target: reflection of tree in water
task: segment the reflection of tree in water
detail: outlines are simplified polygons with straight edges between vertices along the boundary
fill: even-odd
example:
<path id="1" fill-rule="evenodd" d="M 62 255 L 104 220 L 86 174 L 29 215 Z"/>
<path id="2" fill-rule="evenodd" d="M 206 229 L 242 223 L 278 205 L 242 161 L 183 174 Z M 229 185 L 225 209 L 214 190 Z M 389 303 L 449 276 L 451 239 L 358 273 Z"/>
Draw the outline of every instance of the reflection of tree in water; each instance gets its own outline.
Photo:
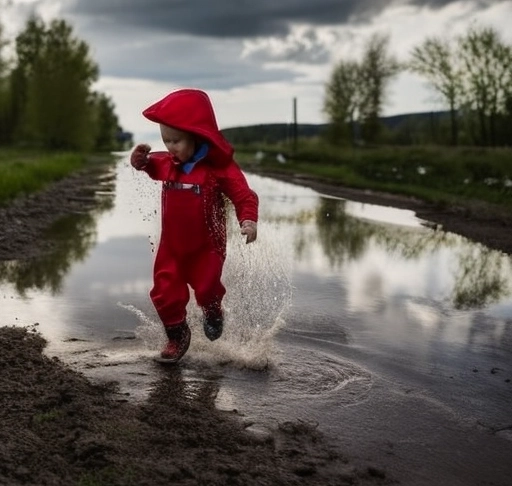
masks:
<path id="1" fill-rule="evenodd" d="M 388 253 L 397 255 L 406 260 L 410 260 L 417 259 L 426 254 L 431 254 L 443 248 L 454 248 L 460 244 L 460 238 L 453 234 L 433 230 L 425 228 L 413 228 L 393 226 L 379 226 L 375 225 L 374 239 L 377 243 L 385 248 Z"/>
<path id="2" fill-rule="evenodd" d="M 512 273 L 512 260 L 497 252 L 480 245 L 469 245 L 461 248 L 459 255 L 459 264 L 453 291 L 453 301 L 456 309 L 481 308 L 510 294 L 511 290 L 509 285 L 510 277 Z"/>
<path id="3" fill-rule="evenodd" d="M 306 251 L 314 240 L 314 235 L 306 231 L 307 224 L 315 220 L 315 215 L 312 211 L 308 211 L 302 210 L 294 217 L 294 221 L 297 225 L 297 233 L 295 237 L 293 242 L 294 252 L 298 259 L 302 259 Z"/>
<path id="4" fill-rule="evenodd" d="M 265 221 L 269 224 L 274 224 L 278 226 L 288 224 L 296 224 L 298 233 L 294 237 L 293 245 L 296 257 L 301 258 L 308 247 L 315 239 L 315 235 L 309 234 L 306 230 L 306 226 L 315 221 L 316 215 L 314 211 L 310 210 L 301 210 L 291 215 L 279 215 L 271 214 L 265 215 Z"/>
<path id="5" fill-rule="evenodd" d="M 113 207 L 114 199 L 115 180 L 111 178 L 101 182 L 100 186 L 103 192 L 99 197 L 92 187 L 90 196 L 94 199 L 95 208 L 85 212 L 64 217 L 55 222 L 48 230 L 44 237 L 54 243 L 52 250 L 44 253 L 41 257 L 25 260 L 4 261 L 0 263 L 0 282 L 6 282 L 14 285 L 18 293 L 23 297 L 28 289 L 49 289 L 54 295 L 60 291 L 63 279 L 74 262 L 83 261 L 96 241 L 96 222 L 97 216 Z"/>
<path id="6" fill-rule="evenodd" d="M 369 240 L 376 230 L 377 226 L 351 216 L 346 213 L 345 207 L 346 201 L 341 200 L 321 198 L 316 211 L 316 219 L 318 231 L 318 236 L 326 256 L 332 266 L 336 266 L 340 265 L 348 259 L 355 259 L 361 256 L 366 249 Z"/>
<path id="7" fill-rule="evenodd" d="M 63 279 L 74 262 L 83 260 L 96 241 L 95 216 L 84 214 L 69 216 L 60 220 L 51 227 L 52 238 L 56 243 L 55 248 L 41 257 L 27 260 L 0 262 L 1 281 L 5 281 L 14 285 L 18 293 L 23 296 L 30 289 L 49 289 L 54 295 L 60 291 Z"/>
<path id="8" fill-rule="evenodd" d="M 459 249 L 456 254 L 458 271 L 455 276 L 455 282 L 452 293 L 452 301 L 456 309 L 482 307 L 498 300 L 510 294 L 510 277 L 512 273 L 512 260 L 495 251 L 465 240 L 454 234 L 426 229 L 410 228 L 370 222 L 348 215 L 345 210 L 345 201 L 321 198 L 316 211 L 316 219 L 319 240 L 329 261 L 332 266 L 339 266 L 347 260 L 357 259 L 366 251 L 370 240 L 385 249 L 388 254 L 397 255 L 406 260 L 413 260 L 446 248 Z M 299 238 L 301 251 L 307 244 L 305 238 Z"/>
<path id="9" fill-rule="evenodd" d="M 494 347 L 498 347 L 500 344 L 500 325 L 502 321 L 498 318 L 486 314 L 485 311 L 475 311 L 472 315 L 468 332 L 467 347 L 480 346 L 483 344 Z"/>

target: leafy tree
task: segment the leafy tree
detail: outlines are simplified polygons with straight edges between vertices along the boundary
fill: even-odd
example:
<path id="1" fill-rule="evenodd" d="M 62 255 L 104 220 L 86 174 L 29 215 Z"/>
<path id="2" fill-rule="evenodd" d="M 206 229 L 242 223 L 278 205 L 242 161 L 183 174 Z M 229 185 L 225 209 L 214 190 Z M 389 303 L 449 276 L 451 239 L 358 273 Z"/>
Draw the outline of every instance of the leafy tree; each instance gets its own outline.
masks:
<path id="1" fill-rule="evenodd" d="M 380 119 L 386 96 L 386 90 L 391 80 L 401 69 L 397 61 L 388 52 L 390 37 L 378 34 L 371 37 L 365 47 L 362 62 L 341 60 L 334 68 L 330 79 L 326 86 L 326 91 L 324 101 L 324 111 L 328 116 L 332 133 L 339 139 L 347 138 L 348 133 L 354 136 L 357 127 L 361 126 L 363 136 L 366 141 L 373 142 L 377 141 L 380 128 Z"/>
<path id="2" fill-rule="evenodd" d="M 495 29 L 484 27 L 479 28 L 471 28 L 466 35 L 459 39 L 460 56 L 465 67 L 465 73 L 464 80 L 467 97 L 466 103 L 472 113 L 476 114 L 478 130 L 478 142 L 484 145 L 497 145 L 497 125 L 499 120 L 507 115 L 509 101 L 512 94 L 512 47 L 504 43 Z"/>
<path id="3" fill-rule="evenodd" d="M 373 142 L 377 141 L 380 129 L 380 119 L 386 99 L 387 91 L 390 81 L 400 72 L 401 67 L 394 57 L 389 54 L 389 36 L 380 34 L 375 34 L 370 38 L 365 47 L 360 69 L 360 96 L 361 100 L 360 111 L 363 137 L 369 142 Z"/>
<path id="4" fill-rule="evenodd" d="M 10 62 L 8 58 L 4 56 L 4 49 L 8 44 L 7 40 L 4 39 L 3 32 L 3 27 L 0 23 L 0 144 L 6 144 L 9 140 L 9 126 L 11 125 L 11 121 L 9 118 L 10 111 L 9 102 L 10 96 L 8 80 L 8 73 L 10 66 Z"/>
<path id="5" fill-rule="evenodd" d="M 42 44 L 45 28 L 44 23 L 38 18 L 34 16 L 28 19 L 24 31 L 17 36 L 15 41 L 16 59 L 16 64 L 10 76 L 10 110 L 12 117 L 12 122 L 10 132 L 10 137 L 13 141 L 23 139 L 24 126 L 23 128 L 24 113 L 26 108 L 28 91 L 28 83 L 33 75 L 34 65 L 38 57 Z"/>
<path id="6" fill-rule="evenodd" d="M 451 142 L 454 146 L 458 144 L 458 111 L 463 101 L 463 97 L 464 93 L 462 79 L 463 72 L 457 52 L 451 48 L 448 41 L 444 41 L 439 38 L 433 37 L 425 40 L 421 45 L 414 48 L 408 66 L 410 70 L 426 77 L 435 91 L 441 94 L 449 107 L 451 128 Z"/>
<path id="7" fill-rule="evenodd" d="M 98 68 L 89 55 L 89 49 L 86 43 L 75 38 L 71 26 L 63 20 L 53 20 L 47 28 L 39 18 L 30 18 L 25 29 L 16 39 L 16 50 L 18 58 L 18 66 L 14 73 L 17 83 L 17 103 L 22 117 L 20 124 L 21 131 L 18 135 L 28 140 L 33 144 L 52 149 L 89 149 L 93 147 L 95 135 L 91 129 L 93 112 L 90 101 L 90 87 L 97 78 Z"/>
<path id="8" fill-rule="evenodd" d="M 360 103 L 360 67 L 358 63 L 354 61 L 340 61 L 333 69 L 330 80 L 326 85 L 324 104 L 324 111 L 327 115 L 330 122 L 329 133 L 330 140 L 336 143 L 355 137 L 356 129 L 356 121 L 359 113 Z"/>
<path id="9" fill-rule="evenodd" d="M 98 76 L 98 67 L 89 54 L 89 46 L 74 36 L 72 28 L 66 21 L 57 19 L 47 24 L 35 15 L 28 19 L 23 29 L 15 38 L 15 56 L 11 63 L 2 56 L 3 41 L 1 23 L 0 28 L 0 122 L 1 128 L 0 143 L 13 143 L 55 149 L 87 150 L 91 149 L 104 150 L 118 149 L 132 143 L 131 134 L 122 130 L 112 101 L 105 95 L 91 89 Z M 9 0 L 0 0 L 0 6 L 9 6 Z"/>
<path id="10" fill-rule="evenodd" d="M 95 91 L 91 96 L 92 103 L 94 110 L 94 124 L 96 128 L 96 136 L 94 142 L 95 148 L 99 150 L 109 150 L 113 148 L 117 148 L 120 144 L 118 139 L 120 128 L 118 118 L 115 112 L 115 107 L 113 101 L 106 95 Z"/>
<path id="11" fill-rule="evenodd" d="M 9 61 L 8 60 L 4 55 L 4 48 L 8 45 L 8 41 L 4 38 L 3 29 L 4 29 L 2 24 L 0 22 L 0 78 L 4 77 L 7 71 L 9 65 Z"/>

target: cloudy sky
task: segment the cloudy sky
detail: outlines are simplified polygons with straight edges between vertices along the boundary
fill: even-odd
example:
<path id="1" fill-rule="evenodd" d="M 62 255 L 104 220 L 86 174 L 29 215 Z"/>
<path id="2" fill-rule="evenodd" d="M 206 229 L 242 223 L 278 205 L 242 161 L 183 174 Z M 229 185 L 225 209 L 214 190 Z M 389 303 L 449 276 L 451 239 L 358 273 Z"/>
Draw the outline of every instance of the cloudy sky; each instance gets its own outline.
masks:
<path id="1" fill-rule="evenodd" d="M 75 35 L 89 43 L 92 57 L 99 64 L 101 75 L 97 89 L 112 97 L 123 128 L 135 133 L 137 142 L 155 134 L 155 126 L 139 114 L 145 107 L 177 87 L 196 87 L 206 90 L 212 98 L 221 128 L 262 123 L 292 122 L 293 98 L 297 98 L 298 121 L 302 123 L 322 123 L 326 121 L 322 112 L 324 88 L 335 63 L 341 59 L 359 60 L 362 47 L 373 33 L 390 35 L 390 51 L 400 60 L 406 60 L 412 48 L 431 36 L 453 36 L 466 31 L 470 25 L 490 26 L 499 31 L 503 40 L 512 43 L 512 0 L 147 0 L 0 0 L 0 19 L 7 34 L 13 36 L 22 28 L 27 15 L 36 11 L 45 21 L 58 16 L 73 24 Z M 422 79 L 405 72 L 391 84 L 384 115 L 444 109 Z"/>

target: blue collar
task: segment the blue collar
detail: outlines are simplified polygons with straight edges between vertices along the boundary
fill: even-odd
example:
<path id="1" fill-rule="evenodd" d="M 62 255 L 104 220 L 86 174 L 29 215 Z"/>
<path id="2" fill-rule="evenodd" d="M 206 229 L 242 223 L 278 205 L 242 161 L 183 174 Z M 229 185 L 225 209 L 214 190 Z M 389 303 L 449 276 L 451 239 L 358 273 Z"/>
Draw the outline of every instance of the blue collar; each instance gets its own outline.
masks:
<path id="1" fill-rule="evenodd" d="M 181 165 L 181 170 L 187 174 L 191 172 L 196 164 L 207 155 L 209 148 L 208 144 L 206 142 L 201 144 L 192 157 L 186 162 Z"/>

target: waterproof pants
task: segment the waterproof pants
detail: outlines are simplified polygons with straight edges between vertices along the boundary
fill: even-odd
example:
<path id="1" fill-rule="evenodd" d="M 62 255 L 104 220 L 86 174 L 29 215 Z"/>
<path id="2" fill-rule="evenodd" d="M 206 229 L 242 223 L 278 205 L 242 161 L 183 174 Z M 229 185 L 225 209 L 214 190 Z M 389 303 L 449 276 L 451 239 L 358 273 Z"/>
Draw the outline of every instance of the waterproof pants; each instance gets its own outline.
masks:
<path id="1" fill-rule="evenodd" d="M 161 245 L 157 253 L 154 266 L 154 285 L 150 292 L 150 297 L 157 312 L 164 326 L 168 327 L 182 323 L 186 318 L 186 308 L 190 298 L 189 286 L 193 289 L 197 303 L 202 309 L 205 316 L 215 317 L 222 314 L 221 306 L 226 290 L 221 281 L 222 272 L 225 258 L 215 250 L 208 249 L 178 257 L 169 254 Z"/>

